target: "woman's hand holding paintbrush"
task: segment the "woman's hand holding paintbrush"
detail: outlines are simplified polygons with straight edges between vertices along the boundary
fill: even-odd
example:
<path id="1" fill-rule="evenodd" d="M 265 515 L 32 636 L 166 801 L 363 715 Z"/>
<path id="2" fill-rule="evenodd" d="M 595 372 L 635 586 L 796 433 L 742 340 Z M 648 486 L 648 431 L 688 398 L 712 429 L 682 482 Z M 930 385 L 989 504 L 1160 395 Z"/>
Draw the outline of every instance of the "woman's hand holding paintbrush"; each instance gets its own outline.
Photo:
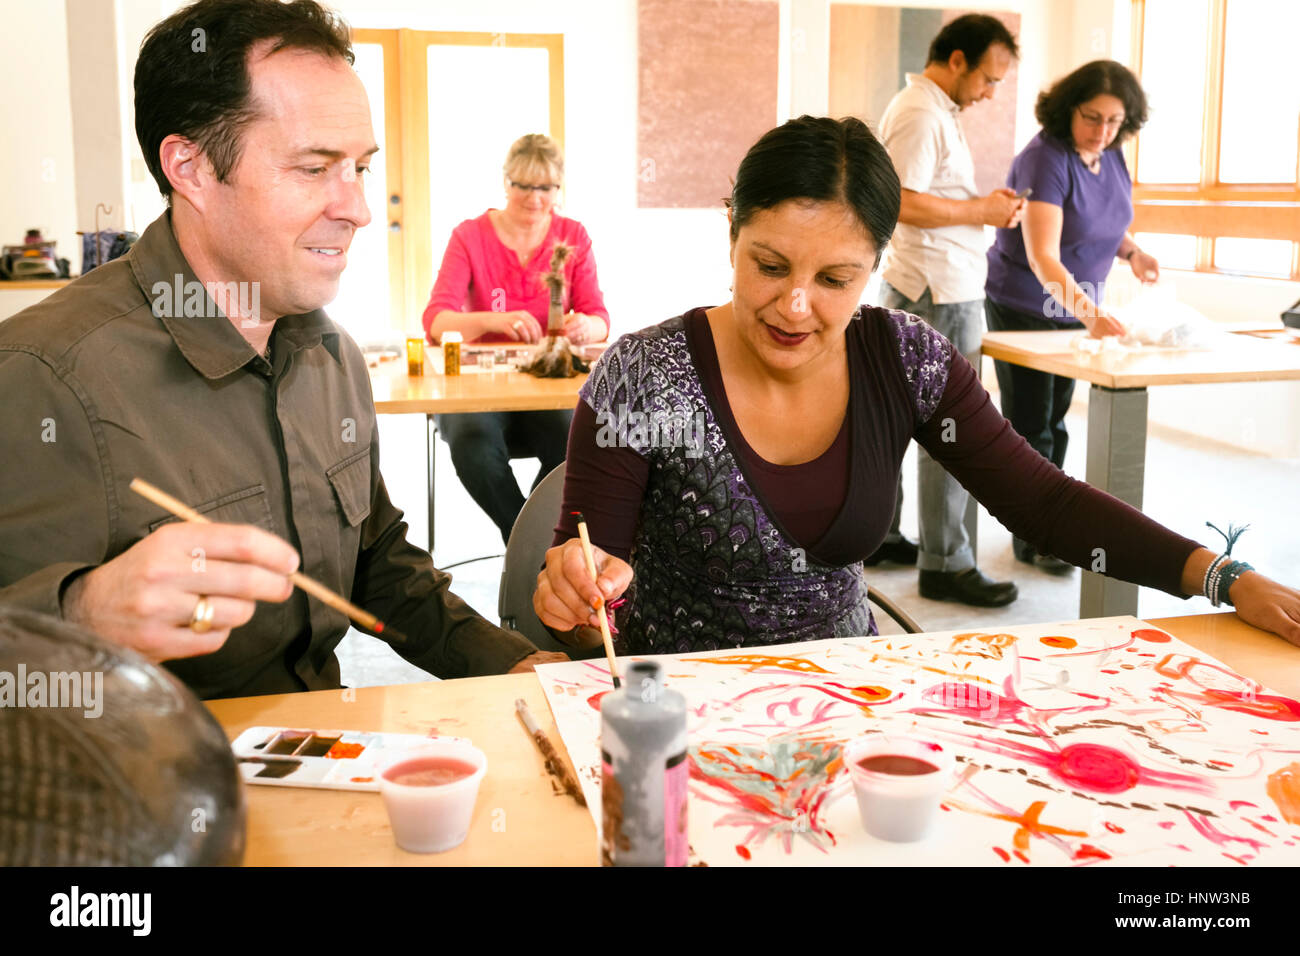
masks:
<path id="1" fill-rule="evenodd" d="M 632 581 L 633 571 L 628 563 L 592 545 L 591 549 L 596 575 L 588 570 L 581 539 L 576 537 L 546 551 L 546 567 L 540 572 L 533 600 L 534 609 L 542 623 L 563 635 L 576 628 L 599 628 L 606 602 L 615 600 L 622 595 Z M 574 642 L 582 646 L 593 646 L 601 641 L 599 633 L 574 634 Z"/>

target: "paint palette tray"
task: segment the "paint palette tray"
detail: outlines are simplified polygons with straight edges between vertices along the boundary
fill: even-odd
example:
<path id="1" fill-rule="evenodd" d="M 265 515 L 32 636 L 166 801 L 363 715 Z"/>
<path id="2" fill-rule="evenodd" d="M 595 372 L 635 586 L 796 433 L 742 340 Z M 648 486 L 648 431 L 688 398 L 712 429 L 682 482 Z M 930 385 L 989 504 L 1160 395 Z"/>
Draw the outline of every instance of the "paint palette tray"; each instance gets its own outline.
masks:
<path id="1" fill-rule="evenodd" d="M 249 783 L 264 785 L 366 791 L 379 791 L 376 767 L 384 753 L 409 748 L 432 739 L 451 740 L 460 738 L 355 731 L 319 730 L 264 726 L 250 728 L 239 735 L 231 745 L 242 779 Z"/>

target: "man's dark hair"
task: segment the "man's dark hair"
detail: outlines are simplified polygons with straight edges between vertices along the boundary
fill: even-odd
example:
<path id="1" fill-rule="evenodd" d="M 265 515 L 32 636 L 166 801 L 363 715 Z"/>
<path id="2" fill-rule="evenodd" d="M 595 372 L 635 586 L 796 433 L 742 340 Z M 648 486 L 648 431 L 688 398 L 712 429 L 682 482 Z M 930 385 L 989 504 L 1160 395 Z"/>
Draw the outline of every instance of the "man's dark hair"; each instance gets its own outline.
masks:
<path id="1" fill-rule="evenodd" d="M 897 223 L 901 200 L 900 180 L 886 150 L 862 120 L 852 117 L 837 119 L 804 115 L 767 132 L 747 153 L 739 167 L 728 206 L 731 211 L 731 237 L 734 242 L 740 230 L 759 211 L 775 207 L 786 200 L 840 201 L 851 209 L 876 247 L 876 267 Z"/>
<path id="2" fill-rule="evenodd" d="M 967 14 L 953 20 L 943 27 L 931 43 L 927 63 L 947 63 L 955 50 L 962 50 L 968 71 L 976 68 L 991 45 L 998 44 L 1005 46 L 1013 57 L 1018 57 L 1018 49 L 1015 38 L 1000 20 L 993 16 L 981 14 Z"/>
<path id="3" fill-rule="evenodd" d="M 267 55 L 288 48 L 312 51 L 354 63 L 349 28 L 337 15 L 312 0 L 198 0 L 152 27 L 141 45 L 134 76 L 136 132 L 146 163 L 161 191 L 170 204 L 172 187 L 163 171 L 159 153 L 161 143 L 168 135 L 177 134 L 197 144 L 211 163 L 219 181 L 226 182 L 240 156 L 242 129 L 256 117 L 247 62 L 250 49 L 260 41 L 275 40 Z"/>
<path id="4" fill-rule="evenodd" d="M 1108 149 L 1118 149 L 1127 138 L 1137 133 L 1148 119 L 1148 109 L 1145 94 L 1136 76 L 1122 64 L 1111 60 L 1098 60 L 1087 63 L 1055 83 L 1037 98 L 1035 116 L 1047 134 L 1070 146 L 1073 142 L 1071 129 L 1074 109 L 1101 94 L 1113 95 L 1123 103 L 1125 114 L 1124 122 Z"/>

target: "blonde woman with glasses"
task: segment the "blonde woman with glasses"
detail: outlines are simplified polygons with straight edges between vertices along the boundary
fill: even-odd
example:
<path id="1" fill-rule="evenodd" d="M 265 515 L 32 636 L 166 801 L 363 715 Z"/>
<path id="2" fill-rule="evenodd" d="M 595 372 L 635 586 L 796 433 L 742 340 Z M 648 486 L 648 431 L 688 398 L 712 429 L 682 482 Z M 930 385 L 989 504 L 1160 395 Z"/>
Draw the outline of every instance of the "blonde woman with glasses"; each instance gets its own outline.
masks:
<path id="1" fill-rule="evenodd" d="M 565 334 L 575 345 L 602 341 L 608 337 L 609 319 L 599 287 L 591 240 L 582 224 L 555 212 L 563 177 L 564 155 L 549 136 L 529 133 L 511 146 L 503 168 L 506 204 L 460 224 L 452 233 L 422 322 L 429 340 L 437 344 L 445 331 L 459 331 L 467 343 L 537 342 L 545 333 L 550 295 L 542 280 L 556 243 L 564 243 L 574 250 L 565 266 Z M 539 457 L 541 464 L 538 481 L 563 460 L 572 411 L 544 411 L 439 415 L 438 424 L 463 485 L 507 538 L 525 499 L 508 465 L 511 457 Z"/>

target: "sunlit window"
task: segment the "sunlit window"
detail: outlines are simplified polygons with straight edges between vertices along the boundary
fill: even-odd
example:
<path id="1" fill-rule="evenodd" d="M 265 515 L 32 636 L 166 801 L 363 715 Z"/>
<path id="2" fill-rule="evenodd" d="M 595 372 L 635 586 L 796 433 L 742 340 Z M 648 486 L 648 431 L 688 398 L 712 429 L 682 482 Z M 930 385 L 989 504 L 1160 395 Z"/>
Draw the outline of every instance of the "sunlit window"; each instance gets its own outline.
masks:
<path id="1" fill-rule="evenodd" d="M 1293 243 L 1284 240 L 1233 238 L 1220 238 L 1215 241 L 1214 265 L 1217 269 L 1228 272 L 1285 277 L 1291 273 Z"/>
<path id="2" fill-rule="evenodd" d="M 1205 82 L 1205 55 L 1208 33 L 1210 0 L 1146 0 L 1142 67 L 1144 91 L 1148 97 L 1149 121 L 1144 130 L 1138 156 L 1140 181 L 1163 183 L 1196 183 L 1200 181 L 1203 108 L 1201 93 Z"/>
<path id="3" fill-rule="evenodd" d="M 1296 42 L 1300 34 L 1300 3 L 1271 0 L 1232 0 L 1227 4 L 1225 32 L 1223 92 L 1219 179 L 1225 183 L 1296 183 L 1297 174 L 1297 148 L 1300 141 L 1300 80 L 1296 73 Z"/>

